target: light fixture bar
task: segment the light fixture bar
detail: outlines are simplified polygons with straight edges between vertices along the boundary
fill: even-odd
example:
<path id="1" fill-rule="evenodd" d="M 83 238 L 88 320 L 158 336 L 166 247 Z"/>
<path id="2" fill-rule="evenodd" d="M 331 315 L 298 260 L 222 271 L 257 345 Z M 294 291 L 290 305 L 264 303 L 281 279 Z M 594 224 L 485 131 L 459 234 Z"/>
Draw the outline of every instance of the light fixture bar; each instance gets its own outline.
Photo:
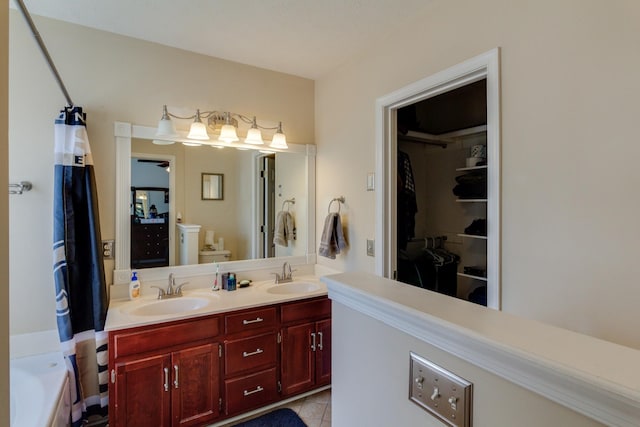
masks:
<path id="1" fill-rule="evenodd" d="M 275 127 L 266 127 L 258 124 L 255 116 L 251 119 L 246 116 L 232 112 L 204 111 L 197 109 L 195 115 L 188 117 L 181 117 L 169 112 L 164 104 L 161 117 L 153 143 L 161 144 L 169 144 L 179 141 L 189 146 L 202 145 L 220 146 L 215 143 L 206 143 L 200 142 L 210 140 L 206 127 L 217 133 L 219 128 L 220 134 L 216 141 L 225 145 L 222 146 L 232 146 L 236 148 L 255 149 L 265 145 L 262 134 L 262 130 L 276 130 L 269 147 L 277 151 L 289 149 L 282 128 L 282 121 Z M 176 131 L 172 119 L 193 119 L 186 140 Z M 237 133 L 239 120 L 250 126 L 242 143 L 236 144 L 240 140 Z M 203 123 L 202 119 L 206 120 L 207 124 Z"/>

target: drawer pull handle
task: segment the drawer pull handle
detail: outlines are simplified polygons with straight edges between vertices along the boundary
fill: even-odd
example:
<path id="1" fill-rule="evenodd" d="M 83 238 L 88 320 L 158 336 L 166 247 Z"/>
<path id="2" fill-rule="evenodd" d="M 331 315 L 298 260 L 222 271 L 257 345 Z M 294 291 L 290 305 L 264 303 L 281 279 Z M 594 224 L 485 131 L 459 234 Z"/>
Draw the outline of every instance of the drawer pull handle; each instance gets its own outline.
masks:
<path id="1" fill-rule="evenodd" d="M 318 332 L 319 339 L 318 348 L 319 350 L 323 350 L 323 334 L 322 332 Z"/>
<path id="2" fill-rule="evenodd" d="M 179 369 L 178 365 L 174 365 L 174 388 L 177 389 L 179 388 L 179 381 L 178 377 Z"/>
<path id="3" fill-rule="evenodd" d="M 312 340 L 311 349 L 312 351 L 316 351 L 316 333 L 311 333 Z"/>
<path id="4" fill-rule="evenodd" d="M 243 352 L 243 357 L 247 357 L 260 354 L 264 352 L 265 351 L 259 348 L 252 352 Z"/>
<path id="5" fill-rule="evenodd" d="M 257 317 L 256 319 L 250 320 L 243 320 L 243 325 L 245 325 L 262 322 L 265 320 L 263 318 Z"/>
<path id="6" fill-rule="evenodd" d="M 169 368 L 165 367 L 164 370 L 164 390 L 165 392 L 169 391 L 169 383 L 168 385 L 169 379 Z"/>
<path id="7" fill-rule="evenodd" d="M 263 391 L 264 391 L 264 387 L 263 389 L 261 386 L 257 386 L 257 388 L 251 391 L 244 390 L 244 396 L 249 396 L 249 395 Z"/>

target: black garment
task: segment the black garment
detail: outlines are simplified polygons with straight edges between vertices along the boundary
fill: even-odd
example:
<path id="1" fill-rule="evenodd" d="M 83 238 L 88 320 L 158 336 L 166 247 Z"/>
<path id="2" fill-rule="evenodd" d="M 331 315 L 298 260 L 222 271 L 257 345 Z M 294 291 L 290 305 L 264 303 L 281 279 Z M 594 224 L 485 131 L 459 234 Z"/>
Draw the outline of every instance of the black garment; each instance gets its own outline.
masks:
<path id="1" fill-rule="evenodd" d="M 453 193 L 461 199 L 480 198 L 487 198 L 487 181 L 486 170 L 478 170 L 456 177 L 457 185 L 453 188 Z"/>
<path id="2" fill-rule="evenodd" d="M 406 249 L 407 242 L 415 236 L 415 216 L 417 212 L 417 205 L 415 189 L 415 184 L 410 159 L 406 153 L 398 151 L 397 178 L 397 244 L 400 249 Z"/>
<path id="3" fill-rule="evenodd" d="M 400 252 L 397 259 L 397 267 L 398 269 L 397 280 L 402 282 L 447 295 L 452 296 L 457 296 L 457 268 L 460 258 L 456 255 L 440 248 L 436 249 L 426 249 L 413 259 L 409 258 L 405 253 Z"/>
<path id="4" fill-rule="evenodd" d="M 464 232 L 469 235 L 486 236 L 487 234 L 487 223 L 486 219 L 475 219 L 469 226 L 464 229 Z"/>

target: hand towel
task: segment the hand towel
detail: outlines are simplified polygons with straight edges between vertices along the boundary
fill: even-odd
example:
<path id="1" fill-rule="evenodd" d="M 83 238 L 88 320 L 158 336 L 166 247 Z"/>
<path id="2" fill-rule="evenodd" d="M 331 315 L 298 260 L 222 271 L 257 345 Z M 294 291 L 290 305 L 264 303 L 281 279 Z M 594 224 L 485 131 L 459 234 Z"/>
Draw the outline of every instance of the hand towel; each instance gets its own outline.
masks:
<path id="1" fill-rule="evenodd" d="M 336 254 L 340 254 L 341 250 L 346 248 L 347 244 L 343 233 L 340 215 L 334 212 L 335 213 L 329 213 L 325 220 L 323 231 L 321 238 L 319 250 L 319 255 L 332 259 L 336 259 Z"/>
<path id="2" fill-rule="evenodd" d="M 291 241 L 295 239 L 295 229 L 293 219 L 293 217 L 290 212 L 286 211 L 279 211 L 276 217 L 273 243 L 277 245 L 284 246 L 288 246 L 288 241 Z"/>

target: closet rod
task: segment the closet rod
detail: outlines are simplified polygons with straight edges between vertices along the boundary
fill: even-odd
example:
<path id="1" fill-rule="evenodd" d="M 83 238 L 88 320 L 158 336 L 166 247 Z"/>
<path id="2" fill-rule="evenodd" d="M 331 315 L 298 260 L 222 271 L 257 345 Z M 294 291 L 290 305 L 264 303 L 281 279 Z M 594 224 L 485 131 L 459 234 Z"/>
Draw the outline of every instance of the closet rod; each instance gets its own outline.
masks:
<path id="1" fill-rule="evenodd" d="M 23 1 L 24 0 L 15 0 L 30 28 L 33 36 L 38 44 L 43 55 L 49 66 L 49 67 L 65 97 L 69 107 L 73 107 L 74 105 L 69 94 L 45 45 Z"/>

